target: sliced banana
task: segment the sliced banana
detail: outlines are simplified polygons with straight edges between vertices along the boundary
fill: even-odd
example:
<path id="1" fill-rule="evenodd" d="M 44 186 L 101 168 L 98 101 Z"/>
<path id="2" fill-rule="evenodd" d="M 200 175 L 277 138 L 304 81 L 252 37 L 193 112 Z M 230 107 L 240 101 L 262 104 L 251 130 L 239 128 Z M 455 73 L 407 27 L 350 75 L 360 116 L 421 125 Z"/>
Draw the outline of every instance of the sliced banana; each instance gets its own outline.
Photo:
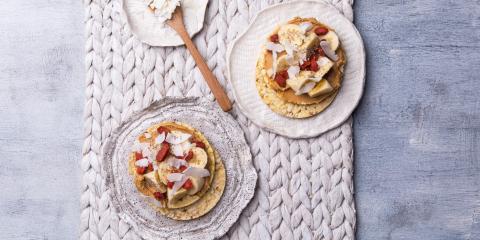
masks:
<path id="1" fill-rule="evenodd" d="M 319 65 L 319 70 L 316 71 L 314 77 L 319 79 L 323 78 L 326 73 L 332 68 L 334 64 L 329 58 L 325 57 L 320 57 L 317 61 L 318 67 Z"/>
<path id="2" fill-rule="evenodd" d="M 156 171 L 153 171 L 146 174 L 144 174 L 144 180 L 147 185 L 151 186 L 155 186 L 159 184 L 159 181 L 158 176 Z"/>
<path id="3" fill-rule="evenodd" d="M 167 191 L 167 197 L 169 201 L 169 203 L 174 203 L 180 200 L 185 196 L 186 196 L 188 191 L 186 189 L 182 188 L 179 188 L 174 194 L 172 189 L 168 188 Z"/>
<path id="4" fill-rule="evenodd" d="M 191 166 L 199 168 L 205 168 L 208 162 L 208 157 L 206 151 L 201 148 L 197 147 L 193 147 L 191 150 L 193 153 L 193 157 L 192 159 L 188 161 L 190 167 Z"/>
<path id="5" fill-rule="evenodd" d="M 281 26 L 278 32 L 280 44 L 281 42 L 284 46 L 286 44 L 284 43 L 289 43 L 297 47 L 299 47 L 303 44 L 305 37 L 305 33 L 298 25 L 294 24 L 288 24 Z"/>
<path id="6" fill-rule="evenodd" d="M 163 161 L 158 164 L 158 167 L 157 172 L 160 182 L 163 183 L 165 186 L 168 182 L 167 177 L 170 172 L 170 168 L 171 168 L 167 162 L 168 161 Z"/>
<path id="7" fill-rule="evenodd" d="M 205 180 L 201 177 L 196 177 L 190 176 L 192 177 L 189 177 L 192 183 L 192 188 L 188 190 L 188 194 L 191 195 L 193 195 L 197 193 L 203 188 Z"/>
<path id="8" fill-rule="evenodd" d="M 311 76 L 313 72 L 309 71 L 301 71 L 299 75 L 295 77 L 287 79 L 286 84 L 296 92 L 298 92 L 309 79 Z"/>
<path id="9" fill-rule="evenodd" d="M 308 92 L 308 95 L 311 97 L 316 97 L 329 93 L 333 91 L 333 89 L 329 82 L 325 79 L 323 79 L 319 81 L 313 89 Z"/>
<path id="10" fill-rule="evenodd" d="M 328 33 L 320 37 L 321 40 L 326 40 L 329 44 L 332 51 L 336 51 L 336 50 L 339 46 L 339 39 L 336 33 L 330 30 Z"/>
<path id="11" fill-rule="evenodd" d="M 295 95 L 300 95 L 305 94 L 307 93 L 315 87 L 316 83 L 312 81 L 308 81 L 308 82 L 303 85 L 305 86 L 301 86 L 303 87 L 298 90 L 300 91 L 295 92 Z"/>
<path id="12" fill-rule="evenodd" d="M 143 175 L 144 176 L 145 186 L 150 189 L 154 189 L 153 190 L 162 192 L 162 193 L 166 191 L 166 189 L 165 185 L 160 182 L 159 177 L 157 171 L 153 171 Z"/>
<path id="13" fill-rule="evenodd" d="M 300 48 L 300 50 L 306 52 L 307 54 L 315 49 L 319 45 L 320 39 L 316 34 L 312 32 L 313 33 L 308 34 Z"/>
<path id="14" fill-rule="evenodd" d="M 290 64 L 288 63 L 287 59 L 287 55 L 283 55 L 277 58 L 277 66 L 276 71 L 278 72 L 282 71 L 287 70 Z"/>

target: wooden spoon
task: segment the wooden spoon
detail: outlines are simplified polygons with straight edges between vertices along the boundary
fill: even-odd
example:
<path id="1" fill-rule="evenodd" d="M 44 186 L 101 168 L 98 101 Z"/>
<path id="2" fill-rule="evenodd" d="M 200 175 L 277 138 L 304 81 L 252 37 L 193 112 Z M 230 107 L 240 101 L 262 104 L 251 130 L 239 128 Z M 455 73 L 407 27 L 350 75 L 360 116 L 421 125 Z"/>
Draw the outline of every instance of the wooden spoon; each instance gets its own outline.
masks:
<path id="1" fill-rule="evenodd" d="M 179 5 L 175 10 L 173 14 L 171 19 L 167 21 L 167 24 L 177 32 L 180 36 L 184 42 L 187 48 L 190 52 L 204 78 L 216 99 L 223 111 L 227 112 L 232 109 L 232 105 L 226 93 L 208 66 L 196 47 L 185 28 L 183 20 L 182 11 L 181 7 Z"/>

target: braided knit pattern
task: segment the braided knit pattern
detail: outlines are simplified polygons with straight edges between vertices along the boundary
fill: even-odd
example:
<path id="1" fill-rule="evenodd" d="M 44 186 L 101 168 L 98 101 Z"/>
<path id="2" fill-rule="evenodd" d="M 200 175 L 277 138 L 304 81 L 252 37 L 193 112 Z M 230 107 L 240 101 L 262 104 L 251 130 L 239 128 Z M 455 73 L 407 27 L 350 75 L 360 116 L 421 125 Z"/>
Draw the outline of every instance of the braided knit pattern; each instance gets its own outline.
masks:
<path id="1" fill-rule="evenodd" d="M 100 157 L 102 143 L 119 124 L 133 113 L 146 107 L 165 96 L 201 96 L 210 100 L 214 99 L 194 61 L 184 47 L 157 48 L 141 43 L 131 32 L 120 12 L 121 8 L 119 0 L 84 0 L 86 34 L 85 61 L 86 67 L 83 157 L 81 161 L 82 174 L 80 239 L 140 239 L 130 225 L 119 218 L 111 204 L 108 192 L 105 186 Z M 289 139 L 263 130 L 254 125 L 235 107 L 232 113 L 244 131 L 254 159 L 253 163 L 259 175 L 255 196 L 228 233 L 222 238 L 229 239 L 354 239 L 356 221 L 353 194 L 353 161 L 352 122 L 351 118 L 340 126 L 316 138 L 299 140 Z M 276 0 L 211 0 L 208 7 L 203 30 L 193 40 L 221 84 L 226 87 L 229 97 L 234 100 L 226 79 L 226 48 L 248 25 L 257 12 L 272 4 L 280 2 Z M 327 0 L 349 19 L 353 19 L 352 0 Z"/>

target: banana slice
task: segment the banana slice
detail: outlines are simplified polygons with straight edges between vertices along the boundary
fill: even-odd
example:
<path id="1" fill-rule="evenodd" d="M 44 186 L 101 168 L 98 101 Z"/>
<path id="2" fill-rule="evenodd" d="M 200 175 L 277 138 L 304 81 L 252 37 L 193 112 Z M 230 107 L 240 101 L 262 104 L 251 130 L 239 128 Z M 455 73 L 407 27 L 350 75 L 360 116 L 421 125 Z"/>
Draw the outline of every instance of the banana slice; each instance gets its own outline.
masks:
<path id="1" fill-rule="evenodd" d="M 144 179 L 146 187 L 155 191 L 165 192 L 166 191 L 166 187 L 160 181 L 157 171 L 153 171 L 146 174 L 144 174 Z"/>
<path id="2" fill-rule="evenodd" d="M 308 94 L 311 97 L 316 97 L 329 93 L 333 91 L 333 89 L 329 82 L 325 79 L 321 79 L 312 90 L 309 91 Z"/>
<path id="3" fill-rule="evenodd" d="M 287 70 L 289 68 L 289 64 L 287 60 L 287 55 L 283 55 L 279 57 L 278 57 L 277 61 L 276 65 L 277 63 L 276 71 L 279 72 L 285 70 Z"/>
<path id="4" fill-rule="evenodd" d="M 315 78 L 319 78 L 317 79 L 323 78 L 326 73 L 332 68 L 334 64 L 329 58 L 325 57 L 320 57 L 317 61 L 318 67 L 319 65 L 319 70 L 315 72 Z"/>
<path id="5" fill-rule="evenodd" d="M 306 52 L 308 57 L 308 53 L 311 52 L 319 45 L 320 39 L 316 34 L 312 32 L 313 33 L 308 34 L 300 48 L 300 50 Z"/>
<path id="6" fill-rule="evenodd" d="M 162 161 L 162 162 L 158 164 L 157 175 L 158 173 L 159 181 L 165 185 L 168 183 L 167 177 L 170 172 L 170 168 L 172 168 L 168 165 L 167 161 Z"/>
<path id="7" fill-rule="evenodd" d="M 186 196 L 188 191 L 187 190 L 183 188 L 179 188 L 174 194 L 172 190 L 173 189 L 168 188 L 167 191 L 167 197 L 169 201 L 169 203 L 173 203 L 177 202 L 183 198 L 185 196 Z"/>
<path id="8" fill-rule="evenodd" d="M 310 76 L 314 73 L 310 71 L 301 71 L 299 75 L 295 77 L 287 79 L 287 82 L 286 82 L 289 87 L 296 92 L 298 92 L 301 88 L 312 76 Z"/>
<path id="9" fill-rule="evenodd" d="M 202 148 L 196 147 L 194 147 L 191 149 L 193 153 L 193 157 L 192 159 L 188 161 L 189 165 L 194 167 L 201 168 L 205 168 L 208 162 L 208 157 L 206 152 Z"/>
<path id="10" fill-rule="evenodd" d="M 188 194 L 191 195 L 193 195 L 200 191 L 203 188 L 205 180 L 201 177 L 196 177 L 190 176 L 192 177 L 189 177 L 192 183 L 192 188 L 188 190 Z"/>
<path id="11" fill-rule="evenodd" d="M 328 33 L 320 37 L 321 40 L 326 40 L 329 44 L 332 51 L 336 51 L 336 50 L 339 46 L 339 39 L 336 33 L 330 30 Z"/>
<path id="12" fill-rule="evenodd" d="M 303 44 L 305 37 L 305 33 L 298 25 L 294 24 L 288 24 L 281 26 L 278 32 L 280 44 L 281 42 L 284 46 L 286 44 L 284 43 L 289 43 L 297 47 L 299 47 Z"/>

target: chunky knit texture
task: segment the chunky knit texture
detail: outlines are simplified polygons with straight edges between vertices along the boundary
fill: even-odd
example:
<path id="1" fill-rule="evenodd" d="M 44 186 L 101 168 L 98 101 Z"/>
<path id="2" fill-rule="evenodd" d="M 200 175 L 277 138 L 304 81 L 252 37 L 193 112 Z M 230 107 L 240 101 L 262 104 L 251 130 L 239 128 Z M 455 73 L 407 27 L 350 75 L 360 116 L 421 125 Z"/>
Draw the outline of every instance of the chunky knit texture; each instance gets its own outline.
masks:
<path id="1" fill-rule="evenodd" d="M 84 134 L 83 157 L 81 163 L 83 174 L 82 181 L 80 239 L 139 239 L 133 228 L 118 217 L 111 204 L 105 184 L 100 158 L 102 143 L 119 124 L 133 113 L 146 107 L 154 101 L 166 96 L 202 96 L 213 101 L 213 96 L 193 60 L 184 47 L 157 48 L 141 43 L 130 31 L 125 19 L 121 15 L 120 0 L 85 0 L 86 48 L 86 102 L 84 116 Z M 253 124 L 235 107 L 232 113 L 243 128 L 254 159 L 254 164 L 259 176 L 255 196 L 236 223 L 224 237 L 230 239 L 353 239 L 356 221 L 353 194 L 353 163 L 352 120 L 350 119 L 339 127 L 315 138 L 298 140 L 290 139 L 262 130 Z M 265 0 L 211 0 L 208 6 L 204 28 L 193 40 L 219 80 L 226 88 L 232 101 L 233 97 L 226 80 L 226 50 L 229 43 L 246 28 L 257 12 L 279 1 Z M 353 17 L 352 6 L 353 0 L 328 0 L 352 21 Z"/>

